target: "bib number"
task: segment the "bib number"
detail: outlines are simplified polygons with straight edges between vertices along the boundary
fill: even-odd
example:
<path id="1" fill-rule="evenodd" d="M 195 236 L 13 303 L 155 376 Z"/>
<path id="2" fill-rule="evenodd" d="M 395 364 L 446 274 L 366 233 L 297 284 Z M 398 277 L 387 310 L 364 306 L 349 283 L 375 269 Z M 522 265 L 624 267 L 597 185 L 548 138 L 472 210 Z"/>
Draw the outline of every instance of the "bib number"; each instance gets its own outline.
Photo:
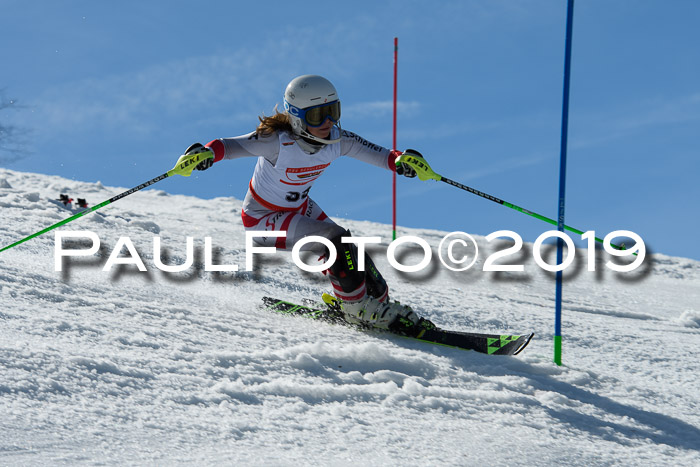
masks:
<path id="1" fill-rule="evenodd" d="M 285 199 L 289 202 L 296 202 L 300 200 L 301 199 L 306 199 L 311 188 L 310 186 L 309 188 L 308 188 L 302 192 L 287 192 L 287 195 Z"/>

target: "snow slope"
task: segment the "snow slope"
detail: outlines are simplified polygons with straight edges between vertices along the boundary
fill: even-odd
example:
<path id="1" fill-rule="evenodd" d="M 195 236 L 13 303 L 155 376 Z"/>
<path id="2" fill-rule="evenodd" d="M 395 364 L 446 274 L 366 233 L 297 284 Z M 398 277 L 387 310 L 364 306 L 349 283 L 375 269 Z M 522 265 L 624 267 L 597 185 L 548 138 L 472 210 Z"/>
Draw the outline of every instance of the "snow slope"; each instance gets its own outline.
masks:
<path id="1" fill-rule="evenodd" d="M 77 220 L 59 230 L 91 230 L 99 236 L 102 249 L 94 256 L 63 260 L 63 272 L 54 271 L 54 233 L 49 233 L 0 254 L 0 464 L 153 464 L 180 463 L 246 465 L 454 465 L 496 464 L 567 465 L 700 465 L 700 360 L 700 262 L 655 254 L 635 273 L 615 273 L 602 266 L 610 258 L 598 253 L 597 272 L 586 272 L 584 251 L 580 251 L 564 286 L 564 366 L 552 364 L 553 278 L 534 264 L 529 246 L 515 258 L 526 266 L 523 273 L 484 273 L 480 269 L 486 253 L 469 272 L 450 272 L 434 260 L 425 272 L 400 274 L 386 262 L 389 226 L 341 219 L 357 236 L 383 235 L 384 244 L 371 250 L 395 297 L 444 327 L 460 330 L 535 332 L 536 336 L 524 353 L 516 357 L 489 356 L 270 313 L 257 307 L 263 294 L 296 300 L 315 297 L 328 288 L 325 278 L 296 269 L 288 253 L 256 257 L 256 271 L 246 273 L 244 237 L 240 219 L 240 201 L 230 198 L 206 200 L 147 189 Z M 0 245 L 4 246 L 71 215 L 50 201 L 62 193 L 87 198 L 92 206 L 124 190 L 49 176 L 0 169 Z M 140 273 L 134 265 L 115 266 L 109 273 L 101 270 L 119 238 L 129 236 L 149 271 Z M 195 265 L 182 273 L 166 273 L 153 266 L 153 236 L 160 235 L 168 264 L 184 263 L 186 236 L 195 238 Z M 219 264 L 239 264 L 237 274 L 204 271 L 204 238 L 211 236 Z M 435 248 L 446 232 L 400 229 L 399 235 L 419 235 Z M 496 247 L 477 237 L 482 253 Z M 403 262 L 412 263 L 413 250 L 403 250 Z M 167 190 L 168 179 L 156 186 Z"/>

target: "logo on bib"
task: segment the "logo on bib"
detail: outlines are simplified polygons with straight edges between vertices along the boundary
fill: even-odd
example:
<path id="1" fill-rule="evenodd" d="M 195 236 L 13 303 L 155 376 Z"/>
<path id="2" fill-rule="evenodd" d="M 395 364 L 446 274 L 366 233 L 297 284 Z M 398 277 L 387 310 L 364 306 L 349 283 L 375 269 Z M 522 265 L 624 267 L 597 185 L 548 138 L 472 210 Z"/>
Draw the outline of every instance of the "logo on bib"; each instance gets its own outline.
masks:
<path id="1" fill-rule="evenodd" d="M 319 165 L 309 167 L 287 168 L 285 173 L 287 180 L 280 180 L 284 183 L 302 185 L 316 180 L 331 163 Z"/>

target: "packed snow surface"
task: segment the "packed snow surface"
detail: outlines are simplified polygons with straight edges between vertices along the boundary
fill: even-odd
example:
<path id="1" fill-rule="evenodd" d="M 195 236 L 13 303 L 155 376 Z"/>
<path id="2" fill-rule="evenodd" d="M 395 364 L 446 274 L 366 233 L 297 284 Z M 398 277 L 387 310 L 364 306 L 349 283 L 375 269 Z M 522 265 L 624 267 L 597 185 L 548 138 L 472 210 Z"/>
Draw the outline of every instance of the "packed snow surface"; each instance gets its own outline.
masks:
<path id="1" fill-rule="evenodd" d="M 700 262 L 653 253 L 634 273 L 616 273 L 604 266 L 611 257 L 599 250 L 595 272 L 587 272 L 585 249 L 565 273 L 563 312 L 564 366 L 553 364 L 554 278 L 534 264 L 531 244 L 508 260 L 526 266 L 523 273 L 482 272 L 484 257 L 504 246 L 475 235 L 481 251 L 477 264 L 466 272 L 450 272 L 434 258 L 429 267 L 419 273 L 399 273 L 387 262 L 390 226 L 336 218 L 357 236 L 382 236 L 384 242 L 369 249 L 390 285 L 391 295 L 446 329 L 506 333 L 535 332 L 535 338 L 519 357 L 491 356 L 272 313 L 260 308 L 261 297 L 269 295 L 295 301 L 318 297 L 330 288 L 324 276 L 300 271 L 288 253 L 256 255 L 254 271 L 245 271 L 245 237 L 240 216 L 241 202 L 233 198 L 197 199 L 150 188 L 75 220 L 58 231 L 94 231 L 101 243 L 97 253 L 63 259 L 55 271 L 55 234 L 50 232 L 0 254 L 0 464 L 52 465 L 67 464 L 387 465 L 611 465 L 700 465 Z M 8 245 L 73 214 L 53 201 L 63 192 L 94 205 L 126 189 L 0 169 L 0 246 Z M 135 264 L 116 264 L 108 271 L 102 271 L 120 238 L 127 237 L 147 270 L 142 273 Z M 161 239 L 163 264 L 185 264 L 187 236 L 194 237 L 194 264 L 181 272 L 165 272 L 155 266 L 153 245 L 155 236 Z M 208 272 L 205 268 L 205 237 L 211 237 L 215 265 L 239 265 L 239 272 Z M 446 232 L 401 228 L 399 234 L 425 238 L 435 253 Z M 407 264 L 419 262 L 422 249 L 399 247 L 397 257 Z M 91 240 L 64 240 L 63 248 L 88 249 Z M 121 258 L 135 258 L 122 241 Z M 168 179 L 153 188 L 167 189 Z"/>

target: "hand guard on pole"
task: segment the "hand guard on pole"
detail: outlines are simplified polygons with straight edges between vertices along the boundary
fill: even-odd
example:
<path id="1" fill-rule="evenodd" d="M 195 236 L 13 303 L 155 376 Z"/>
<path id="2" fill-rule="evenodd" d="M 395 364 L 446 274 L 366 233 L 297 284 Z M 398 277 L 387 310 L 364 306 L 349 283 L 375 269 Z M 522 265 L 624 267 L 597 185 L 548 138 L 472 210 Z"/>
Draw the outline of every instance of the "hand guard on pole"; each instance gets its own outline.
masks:
<path id="1" fill-rule="evenodd" d="M 206 159 L 201 162 L 196 166 L 195 166 L 194 170 L 202 171 L 206 170 L 212 166 L 214 162 L 213 153 L 211 149 L 204 146 L 200 143 L 195 143 L 190 145 L 185 152 L 185 155 L 189 156 L 197 154 L 209 153 L 213 156 Z"/>
<path id="2" fill-rule="evenodd" d="M 409 178 L 414 178 L 417 174 L 416 170 L 409 164 L 404 162 L 399 162 L 397 159 L 396 170 L 397 175 L 402 175 Z M 418 151 L 411 149 L 406 149 L 402 155 L 403 156 L 411 156 L 419 158 L 424 159 L 422 155 Z"/>

